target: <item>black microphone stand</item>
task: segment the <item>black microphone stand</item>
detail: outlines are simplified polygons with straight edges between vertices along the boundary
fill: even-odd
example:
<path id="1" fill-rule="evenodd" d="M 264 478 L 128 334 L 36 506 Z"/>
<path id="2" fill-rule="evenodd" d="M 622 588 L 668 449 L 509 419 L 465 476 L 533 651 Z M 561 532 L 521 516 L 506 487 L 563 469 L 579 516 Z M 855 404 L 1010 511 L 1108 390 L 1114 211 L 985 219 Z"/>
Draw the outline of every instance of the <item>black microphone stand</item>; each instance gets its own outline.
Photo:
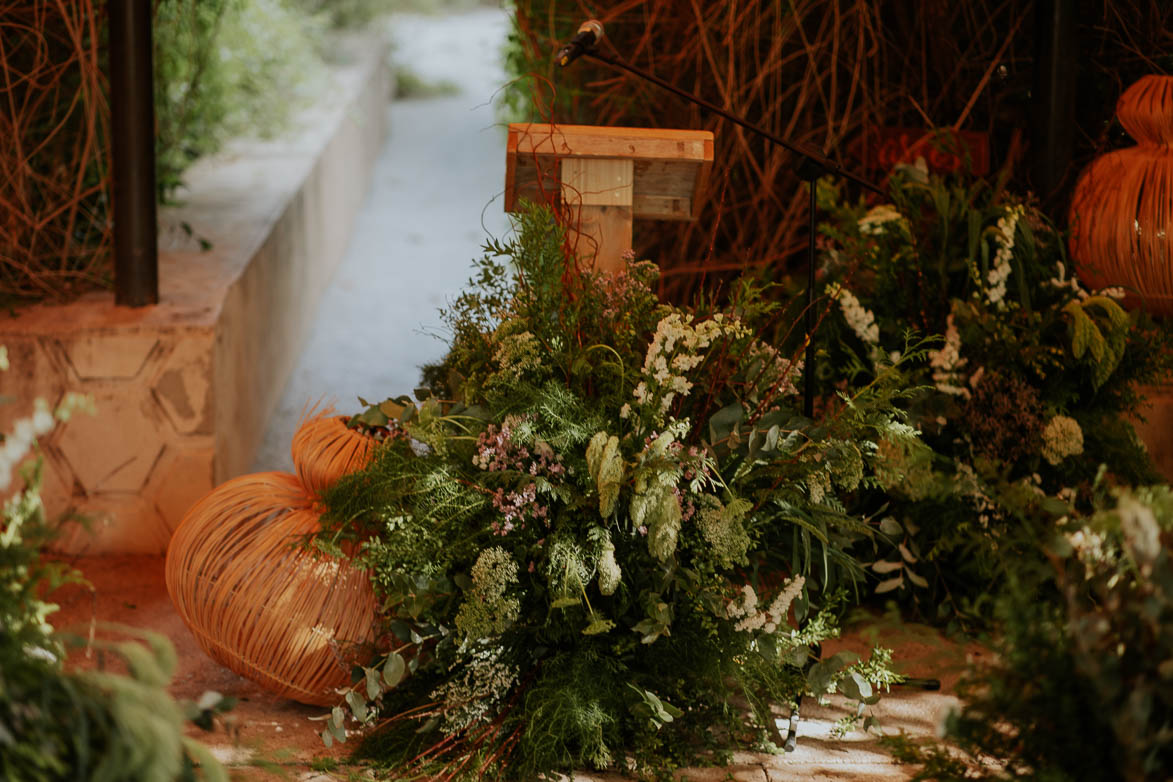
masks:
<path id="1" fill-rule="evenodd" d="M 813 148 L 786 140 L 652 74 L 623 61 L 601 53 L 595 49 L 586 49 L 582 55 L 633 74 L 707 110 L 715 113 L 798 156 L 795 170 L 800 179 L 807 182 L 809 190 L 808 223 L 809 237 L 807 254 L 808 258 L 808 275 L 806 293 L 805 320 L 806 339 L 804 375 L 803 412 L 808 419 L 813 419 L 815 361 L 814 334 L 816 325 L 814 313 L 816 213 L 817 209 L 815 181 L 821 176 L 828 174 L 847 180 L 881 196 L 886 195 L 879 187 L 846 170 Z"/>
<path id="2" fill-rule="evenodd" d="M 850 181 L 875 194 L 886 196 L 885 192 L 870 182 L 846 170 L 814 148 L 787 140 L 760 127 L 718 106 L 626 62 L 599 52 L 595 47 L 582 50 L 582 55 L 627 72 L 656 85 L 695 105 L 712 112 L 793 153 L 799 158 L 794 169 L 800 179 L 807 182 L 809 191 L 808 214 L 808 272 L 805 307 L 805 322 L 806 338 L 804 376 L 803 413 L 809 419 L 813 419 L 815 360 L 814 340 L 816 325 L 814 313 L 816 214 L 817 210 L 815 182 L 819 177 L 828 174 Z M 801 700 L 800 694 L 791 712 L 786 737 L 780 736 L 774 727 L 776 737 L 782 738 L 785 752 L 795 751 Z M 940 690 L 939 679 L 905 679 L 904 685 L 927 690 Z M 814 648 L 816 659 L 821 657 L 821 644 Z"/>

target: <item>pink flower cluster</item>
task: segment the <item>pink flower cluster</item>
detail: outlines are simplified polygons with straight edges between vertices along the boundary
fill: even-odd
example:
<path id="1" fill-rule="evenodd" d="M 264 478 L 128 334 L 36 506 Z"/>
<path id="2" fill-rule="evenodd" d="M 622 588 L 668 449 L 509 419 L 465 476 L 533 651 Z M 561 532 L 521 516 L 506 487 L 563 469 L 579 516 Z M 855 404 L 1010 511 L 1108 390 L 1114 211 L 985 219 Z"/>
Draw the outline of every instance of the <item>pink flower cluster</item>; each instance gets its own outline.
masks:
<path id="1" fill-rule="evenodd" d="M 494 534 L 504 536 L 517 529 L 524 529 L 527 521 L 542 520 L 548 522 L 548 514 L 549 508 L 538 501 L 536 493 L 536 486 L 531 483 L 519 491 L 507 491 L 499 488 L 493 495 L 492 504 L 502 515 L 502 519 L 493 521 L 490 526 Z"/>
<path id="2" fill-rule="evenodd" d="M 509 417 L 498 427 L 490 425 L 480 434 L 472 461 L 475 466 L 488 472 L 504 472 L 511 471 L 550 479 L 562 477 L 566 470 L 558 456 L 548 444 L 539 441 L 529 448 L 513 442 L 513 431 L 523 419 Z M 518 490 L 497 489 L 492 498 L 493 507 L 501 513 L 501 517 L 490 524 L 493 533 L 504 536 L 517 529 L 524 529 L 527 522 L 541 520 L 548 524 L 549 507 L 538 501 L 536 483 L 531 483 Z"/>
<path id="3" fill-rule="evenodd" d="M 518 420 L 511 417 L 505 419 L 500 428 L 490 424 L 478 437 L 477 448 L 472 460 L 474 465 L 483 470 L 490 471 L 514 471 L 526 473 L 535 476 L 558 477 L 563 475 L 565 471 L 560 459 L 549 445 L 540 441 L 534 445 L 532 453 L 529 448 L 515 444 L 512 439 L 512 431 Z"/>

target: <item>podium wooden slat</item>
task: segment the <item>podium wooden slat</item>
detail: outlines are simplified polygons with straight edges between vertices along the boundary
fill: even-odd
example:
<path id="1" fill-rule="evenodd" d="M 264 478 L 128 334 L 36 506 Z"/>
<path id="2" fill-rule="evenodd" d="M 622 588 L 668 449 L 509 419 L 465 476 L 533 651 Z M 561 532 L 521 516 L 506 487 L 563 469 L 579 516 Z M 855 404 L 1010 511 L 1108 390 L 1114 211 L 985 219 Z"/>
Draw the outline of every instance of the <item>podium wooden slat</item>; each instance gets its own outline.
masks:
<path id="1" fill-rule="evenodd" d="M 631 218 L 689 220 L 698 216 L 701 196 L 711 170 L 713 155 L 713 134 L 708 131 L 516 123 L 510 125 L 507 152 L 505 211 L 515 211 L 522 200 L 548 203 L 556 199 L 580 210 L 580 232 L 590 239 L 582 245 L 592 252 L 596 266 L 618 269 L 622 253 L 631 247 Z M 625 161 L 630 164 L 630 183 L 617 184 L 614 161 Z"/>

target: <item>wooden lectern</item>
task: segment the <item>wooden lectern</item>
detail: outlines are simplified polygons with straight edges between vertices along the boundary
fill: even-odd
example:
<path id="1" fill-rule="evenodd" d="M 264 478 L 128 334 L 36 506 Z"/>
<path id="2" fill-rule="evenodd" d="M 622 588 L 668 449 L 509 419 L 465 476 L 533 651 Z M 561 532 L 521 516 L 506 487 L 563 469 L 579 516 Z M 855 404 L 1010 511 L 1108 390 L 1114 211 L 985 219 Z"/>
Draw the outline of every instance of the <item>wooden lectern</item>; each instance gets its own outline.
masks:
<path id="1" fill-rule="evenodd" d="M 713 156 L 713 133 L 704 131 L 517 123 L 509 125 L 505 197 L 505 211 L 514 212 L 523 198 L 540 203 L 559 199 L 571 211 L 578 235 L 576 245 L 580 258 L 603 270 L 621 269 L 623 253 L 632 247 L 632 219 L 692 220 L 698 216 L 699 200 L 711 168 Z"/>

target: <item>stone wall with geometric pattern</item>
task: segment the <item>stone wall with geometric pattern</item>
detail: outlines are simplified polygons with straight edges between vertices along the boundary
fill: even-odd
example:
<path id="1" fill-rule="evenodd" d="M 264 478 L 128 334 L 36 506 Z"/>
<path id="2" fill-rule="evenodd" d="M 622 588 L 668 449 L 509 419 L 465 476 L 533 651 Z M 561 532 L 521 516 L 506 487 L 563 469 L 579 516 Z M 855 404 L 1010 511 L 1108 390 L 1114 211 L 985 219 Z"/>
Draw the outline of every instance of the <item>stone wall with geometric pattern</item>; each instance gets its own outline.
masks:
<path id="1" fill-rule="evenodd" d="M 240 142 L 215 160 L 202 161 L 188 174 L 183 206 L 161 214 L 159 305 L 141 308 L 116 307 L 111 293 L 94 293 L 60 306 L 35 305 L 0 318 L 0 344 L 7 346 L 11 369 L 0 373 L 0 394 L 10 401 L 0 407 L 0 431 L 8 431 L 13 421 L 29 414 L 37 397 L 56 404 L 68 390 L 89 394 L 98 415 L 76 414 L 41 441 L 44 466 L 42 495 L 51 518 L 73 509 L 87 518 L 91 531 L 70 524 L 55 547 L 69 553 L 161 553 L 188 508 L 215 485 L 247 470 L 313 321 L 318 299 L 342 256 L 384 138 L 390 85 L 385 42 L 363 37 L 347 48 L 361 54 L 335 70 L 331 102 L 308 110 L 297 120 L 298 134 L 271 142 Z M 199 238 L 212 242 L 209 250 L 200 249 Z"/>

